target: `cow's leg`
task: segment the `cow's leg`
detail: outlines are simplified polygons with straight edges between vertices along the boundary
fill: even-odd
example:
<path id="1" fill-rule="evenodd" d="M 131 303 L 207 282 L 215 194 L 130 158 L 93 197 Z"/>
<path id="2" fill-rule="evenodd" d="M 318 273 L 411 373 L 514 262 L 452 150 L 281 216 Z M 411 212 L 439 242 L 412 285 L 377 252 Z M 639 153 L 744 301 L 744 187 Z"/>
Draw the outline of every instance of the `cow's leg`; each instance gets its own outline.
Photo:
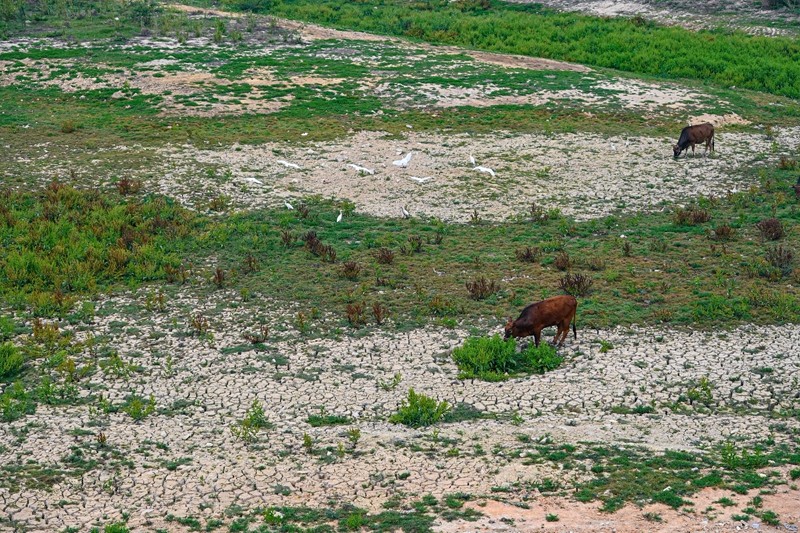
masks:
<path id="1" fill-rule="evenodd" d="M 558 346 L 559 340 L 562 337 L 563 323 L 564 322 L 557 324 L 557 331 L 554 338 L 553 342 L 554 346 Z"/>
<path id="2" fill-rule="evenodd" d="M 534 329 L 533 334 L 535 342 L 535 346 L 538 347 L 540 343 L 541 331 L 541 329 Z"/>
<path id="3" fill-rule="evenodd" d="M 563 346 L 565 339 L 569 330 L 569 321 L 567 318 L 558 325 L 557 342 L 554 344 L 559 347 Z"/>

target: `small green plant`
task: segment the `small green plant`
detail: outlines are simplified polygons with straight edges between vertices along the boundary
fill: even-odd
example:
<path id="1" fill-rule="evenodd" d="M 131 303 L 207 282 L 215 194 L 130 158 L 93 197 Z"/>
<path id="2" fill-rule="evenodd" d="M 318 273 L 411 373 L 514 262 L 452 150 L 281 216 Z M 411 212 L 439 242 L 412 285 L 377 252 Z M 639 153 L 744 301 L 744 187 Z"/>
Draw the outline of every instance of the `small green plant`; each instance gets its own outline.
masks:
<path id="1" fill-rule="evenodd" d="M 559 521 L 559 518 L 557 514 L 547 514 L 545 518 L 547 522 L 555 522 Z"/>
<path id="2" fill-rule="evenodd" d="M 714 502 L 722 506 L 723 507 L 730 507 L 735 505 L 735 502 L 729 498 L 725 497 L 723 497 L 718 500 Z"/>
<path id="3" fill-rule="evenodd" d="M 643 517 L 649 522 L 660 523 L 663 521 L 662 517 L 659 513 L 651 512 L 647 512 L 649 513 L 644 513 Z"/>
<path id="4" fill-rule="evenodd" d="M 2 380 L 12 376 L 18 373 L 24 365 L 25 359 L 18 348 L 10 342 L 5 342 L 0 345 L 0 380 Z"/>
<path id="5" fill-rule="evenodd" d="M 150 395 L 149 400 L 145 402 L 141 397 L 135 395 L 130 397 L 122 407 L 122 411 L 127 414 L 136 421 L 140 421 L 155 412 L 156 404 L 153 395 Z"/>
<path id="6" fill-rule="evenodd" d="M 269 421 L 264 411 L 263 406 L 258 399 L 254 399 L 244 418 L 235 424 L 230 429 L 232 434 L 236 437 L 248 443 L 256 441 L 258 432 L 263 429 L 271 429 L 273 426 Z"/>
<path id="7" fill-rule="evenodd" d="M 767 524 L 773 526 L 779 526 L 780 522 L 777 513 L 768 509 L 760 514 L 760 518 Z"/>
<path id="8" fill-rule="evenodd" d="M 687 391 L 687 398 L 693 403 L 698 402 L 708 406 L 713 402 L 713 385 L 706 376 L 699 378 L 696 384 Z"/>
<path id="9" fill-rule="evenodd" d="M 397 412 L 389 418 L 389 422 L 402 424 L 411 427 L 423 427 L 432 425 L 439 421 L 450 411 L 450 407 L 446 401 L 437 402 L 436 400 L 423 394 L 417 394 L 413 389 L 409 389 L 407 398 L 403 400 Z"/>
<path id="10" fill-rule="evenodd" d="M 303 447 L 306 451 L 306 452 L 310 454 L 313 453 L 314 443 L 313 439 L 308 433 L 304 433 L 303 438 Z"/>
<path id="11" fill-rule="evenodd" d="M 361 433 L 359 428 L 351 428 L 348 432 L 348 439 L 350 442 L 353 449 L 355 449 L 361 437 Z"/>
<path id="12" fill-rule="evenodd" d="M 402 376 L 399 372 L 394 374 L 391 380 L 386 381 L 378 380 L 378 385 L 382 390 L 387 391 L 391 391 L 395 389 L 399 384 L 402 380 Z"/>
<path id="13" fill-rule="evenodd" d="M 600 353 L 606 353 L 613 349 L 614 347 L 612 343 L 608 341 L 604 340 L 599 340 L 600 346 Z"/>

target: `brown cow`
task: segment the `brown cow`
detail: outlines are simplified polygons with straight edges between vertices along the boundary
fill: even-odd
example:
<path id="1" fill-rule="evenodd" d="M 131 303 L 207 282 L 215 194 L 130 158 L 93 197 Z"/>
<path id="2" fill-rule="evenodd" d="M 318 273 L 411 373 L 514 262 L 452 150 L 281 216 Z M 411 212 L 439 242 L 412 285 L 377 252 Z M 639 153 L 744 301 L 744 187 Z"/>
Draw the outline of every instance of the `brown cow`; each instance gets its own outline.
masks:
<path id="1" fill-rule="evenodd" d="M 715 152 L 714 139 L 714 127 L 710 122 L 697 125 L 684 127 L 679 138 L 678 143 L 673 146 L 674 157 L 677 158 L 685 150 L 691 147 L 693 155 L 695 155 L 695 145 L 701 143 L 705 142 L 704 156 L 710 149 L 711 153 Z"/>
<path id="2" fill-rule="evenodd" d="M 513 322 L 510 316 L 505 327 L 505 338 L 513 337 L 518 338 L 533 335 L 535 340 L 535 345 L 539 347 L 541 332 L 545 327 L 557 325 L 558 329 L 553 342 L 559 346 L 562 346 L 568 334 L 571 322 L 575 338 L 577 338 L 575 323 L 575 318 L 577 307 L 577 300 L 572 296 L 563 295 L 550 298 L 530 305 L 523 309 L 518 319 Z"/>

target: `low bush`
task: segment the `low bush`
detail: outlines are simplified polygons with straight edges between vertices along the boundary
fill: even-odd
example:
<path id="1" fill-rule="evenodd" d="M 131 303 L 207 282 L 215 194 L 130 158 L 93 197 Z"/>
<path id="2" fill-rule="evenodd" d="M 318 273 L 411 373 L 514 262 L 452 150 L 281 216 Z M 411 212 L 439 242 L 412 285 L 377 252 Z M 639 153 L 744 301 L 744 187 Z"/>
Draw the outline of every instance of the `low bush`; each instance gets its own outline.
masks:
<path id="1" fill-rule="evenodd" d="M 562 251 L 557 253 L 556 258 L 555 256 L 554 264 L 558 270 L 565 271 L 571 269 L 572 263 L 570 256 L 566 252 Z"/>
<path id="2" fill-rule="evenodd" d="M 504 340 L 498 334 L 491 337 L 469 337 L 462 346 L 453 350 L 453 358 L 460 371 L 459 378 L 464 379 L 478 378 L 488 381 L 501 381 L 520 374 L 542 374 L 557 367 L 563 362 L 563 358 L 558 355 L 555 348 L 546 342 L 537 347 L 531 342 L 524 350 L 517 352 L 515 339 Z"/>
<path id="3" fill-rule="evenodd" d="M 423 427 L 432 425 L 439 421 L 450 411 L 450 407 L 446 401 L 437 402 L 434 398 L 429 397 L 423 394 L 417 394 L 413 389 L 409 389 L 407 398 L 401 404 L 397 412 L 389 418 L 389 422 L 402 424 L 411 427 Z"/>
<path id="4" fill-rule="evenodd" d="M 482 300 L 499 291 L 499 287 L 495 281 L 489 280 L 483 276 L 474 280 L 466 282 L 466 287 L 471 298 L 475 300 Z"/>
<path id="5" fill-rule="evenodd" d="M 698 225 L 709 221 L 711 218 L 710 214 L 706 210 L 694 207 L 690 207 L 686 208 L 678 208 L 673 215 L 673 221 L 676 225 L 685 226 Z"/>
<path id="6" fill-rule="evenodd" d="M 515 255 L 518 260 L 524 262 L 534 263 L 538 262 L 542 254 L 541 249 L 537 247 L 526 246 L 526 247 L 516 250 Z"/>
<path id="7" fill-rule="evenodd" d="M 585 296 L 590 292 L 593 284 L 593 280 L 590 276 L 582 274 L 570 274 L 568 273 L 560 279 L 559 286 L 565 293 L 574 296 Z"/>
<path id="8" fill-rule="evenodd" d="M 0 380 L 1 380 L 14 375 L 19 372 L 24 363 L 24 357 L 16 346 L 9 342 L 0 344 Z"/>
<path id="9" fill-rule="evenodd" d="M 793 251 L 781 245 L 768 249 L 765 255 L 767 262 L 775 268 L 779 270 L 784 276 L 790 274 L 793 269 L 792 265 L 793 261 Z"/>
<path id="10" fill-rule="evenodd" d="M 756 225 L 762 239 L 772 241 L 780 240 L 785 235 L 785 231 L 781 221 L 775 218 L 769 218 L 761 221 Z"/>

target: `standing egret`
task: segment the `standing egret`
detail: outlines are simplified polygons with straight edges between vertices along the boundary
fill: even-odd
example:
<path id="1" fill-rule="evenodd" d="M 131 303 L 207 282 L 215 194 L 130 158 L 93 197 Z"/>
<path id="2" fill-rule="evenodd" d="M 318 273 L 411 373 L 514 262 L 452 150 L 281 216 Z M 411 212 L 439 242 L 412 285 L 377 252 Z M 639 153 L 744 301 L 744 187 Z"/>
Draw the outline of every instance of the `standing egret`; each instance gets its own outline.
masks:
<path id="1" fill-rule="evenodd" d="M 411 215 L 408 211 L 405 206 L 401 206 L 401 212 L 403 216 L 403 217 L 407 219 L 411 217 Z"/>
<path id="2" fill-rule="evenodd" d="M 478 165 L 473 155 L 471 154 L 470 153 L 469 159 L 470 163 L 474 166 Z"/>
<path id="3" fill-rule="evenodd" d="M 285 203 L 285 207 L 289 210 L 294 210 L 293 206 L 287 201 L 285 199 L 284 205 Z"/>
<path id="4" fill-rule="evenodd" d="M 397 166 L 401 168 L 407 168 L 413 156 L 413 151 L 411 151 L 402 159 L 393 161 L 393 165 Z"/>
<path id="5" fill-rule="evenodd" d="M 339 210 L 339 212 L 338 216 L 336 220 L 337 223 L 341 222 L 343 218 L 343 214 L 342 210 Z"/>

